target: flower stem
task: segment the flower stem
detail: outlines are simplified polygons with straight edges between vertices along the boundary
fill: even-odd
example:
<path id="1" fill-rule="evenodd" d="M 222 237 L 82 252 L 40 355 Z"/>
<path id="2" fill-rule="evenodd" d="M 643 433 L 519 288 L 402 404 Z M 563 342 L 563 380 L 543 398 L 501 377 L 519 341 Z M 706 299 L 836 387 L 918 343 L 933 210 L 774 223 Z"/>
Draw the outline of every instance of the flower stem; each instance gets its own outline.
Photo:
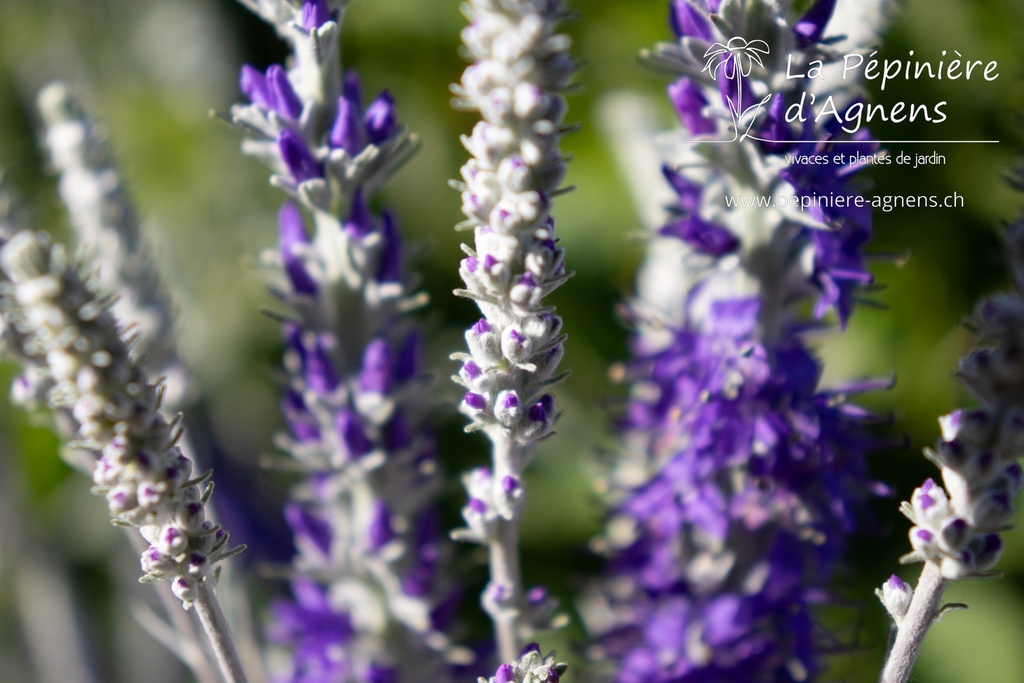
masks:
<path id="1" fill-rule="evenodd" d="M 227 683 L 247 683 L 247 679 L 226 619 L 209 581 L 201 583 L 198 590 L 198 596 L 194 604 L 201 622 L 209 638 L 222 673 Z"/>
<path id="2" fill-rule="evenodd" d="M 887 660 L 880 683 L 906 683 L 908 680 L 926 634 L 933 622 L 938 610 L 941 598 L 948 581 L 942 577 L 939 566 L 932 562 L 927 562 L 916 586 L 909 610 L 900 624 L 895 642 Z"/>
<path id="3" fill-rule="evenodd" d="M 502 598 L 488 610 L 494 622 L 498 653 L 502 662 L 514 661 L 518 657 L 520 648 L 519 637 L 520 616 L 523 594 L 518 539 L 519 515 L 515 514 L 509 519 L 500 519 L 494 536 L 488 544 L 491 585 L 501 590 Z M 522 459 L 521 447 L 515 445 L 509 435 L 496 429 L 492 436 L 494 446 L 493 455 L 493 486 L 501 487 L 503 478 L 507 475 L 519 477 Z"/>

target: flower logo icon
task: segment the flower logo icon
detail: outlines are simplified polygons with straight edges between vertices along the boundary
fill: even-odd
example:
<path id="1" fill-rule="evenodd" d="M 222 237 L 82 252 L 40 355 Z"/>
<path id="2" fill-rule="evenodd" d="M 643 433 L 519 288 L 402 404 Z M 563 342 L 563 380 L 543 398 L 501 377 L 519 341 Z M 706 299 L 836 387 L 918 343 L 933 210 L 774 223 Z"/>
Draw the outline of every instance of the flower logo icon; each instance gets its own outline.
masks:
<path id="1" fill-rule="evenodd" d="M 715 42 L 707 49 L 704 55 L 706 62 L 702 71 L 707 71 L 712 80 L 717 81 L 720 72 L 728 83 L 722 83 L 723 97 L 727 100 L 732 118 L 734 134 L 732 140 L 721 142 L 731 142 L 739 139 L 740 121 L 747 113 L 754 112 L 743 135 L 743 139 L 747 137 L 760 109 L 771 97 L 771 92 L 758 103 L 745 110 L 743 106 L 744 83 L 743 79 L 750 76 L 754 65 L 764 68 L 762 57 L 768 55 L 770 51 L 768 43 L 759 39 L 749 41 L 739 36 L 733 36 L 727 43 Z"/>
<path id="2" fill-rule="evenodd" d="M 703 70 L 708 72 L 712 79 L 716 80 L 720 69 L 726 78 L 732 80 L 741 76 L 745 77 L 749 76 L 755 63 L 760 67 L 764 68 L 761 56 L 769 54 L 770 50 L 769 45 L 763 40 L 756 40 L 748 41 L 738 35 L 729 40 L 727 44 L 716 42 L 711 45 L 703 56 L 707 61 Z"/>

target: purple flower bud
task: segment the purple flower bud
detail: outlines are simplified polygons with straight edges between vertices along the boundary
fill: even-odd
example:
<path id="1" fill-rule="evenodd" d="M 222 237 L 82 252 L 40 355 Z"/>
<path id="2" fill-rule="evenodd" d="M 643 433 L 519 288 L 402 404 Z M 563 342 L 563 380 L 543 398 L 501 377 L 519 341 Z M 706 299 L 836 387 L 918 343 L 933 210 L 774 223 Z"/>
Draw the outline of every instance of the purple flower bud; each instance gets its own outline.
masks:
<path id="1" fill-rule="evenodd" d="M 462 369 L 465 376 L 471 381 L 477 379 L 482 375 L 482 371 L 476 363 L 472 361 L 466 361 L 464 364 Z"/>
<path id="2" fill-rule="evenodd" d="M 382 226 L 381 230 L 383 245 L 379 254 L 379 260 L 376 277 L 381 282 L 400 282 L 402 278 L 401 266 L 402 264 L 401 241 L 392 216 L 389 212 L 384 212 L 382 216 Z"/>
<path id="3" fill-rule="evenodd" d="M 464 403 L 471 409 L 475 411 L 482 411 L 486 409 L 487 403 L 485 397 L 477 393 L 471 392 L 467 392 L 464 398 Z"/>
<path id="4" fill-rule="evenodd" d="M 333 533 L 332 526 L 325 520 L 298 504 L 294 503 L 287 503 L 284 508 L 284 516 L 297 541 L 309 545 L 324 558 L 329 557 Z"/>
<path id="5" fill-rule="evenodd" d="M 673 0 L 670 6 L 670 24 L 677 37 L 690 37 L 710 41 L 712 37 L 711 24 L 707 16 L 703 14 L 688 0 Z"/>
<path id="6" fill-rule="evenodd" d="M 359 416 L 349 409 L 342 409 L 335 418 L 335 429 L 346 452 L 347 457 L 354 460 L 372 451 L 373 445 L 366 435 L 361 423 Z"/>
<path id="7" fill-rule="evenodd" d="M 337 115 L 330 130 L 328 139 L 331 147 L 342 149 L 350 155 L 355 156 L 359 153 L 362 147 L 361 136 L 361 125 L 359 121 L 359 105 L 342 96 L 338 101 Z"/>
<path id="8" fill-rule="evenodd" d="M 520 402 L 518 396 L 513 392 L 507 392 L 501 401 L 501 407 L 506 410 L 510 410 L 519 407 Z"/>
<path id="9" fill-rule="evenodd" d="M 300 136 L 290 129 L 284 129 L 278 137 L 278 147 L 283 162 L 297 183 L 301 183 L 316 178 L 323 178 L 323 167 L 315 158 L 310 151 L 305 142 Z"/>
<path id="10" fill-rule="evenodd" d="M 483 335 L 492 331 L 492 327 L 489 322 L 485 318 L 481 318 L 472 328 L 473 333 L 479 336 Z"/>
<path id="11" fill-rule="evenodd" d="M 479 266 L 479 262 L 477 258 L 472 256 L 468 256 L 462 262 L 467 271 L 471 273 L 475 273 Z"/>
<path id="12" fill-rule="evenodd" d="M 495 672 L 494 679 L 494 683 L 515 683 L 514 667 L 510 664 L 501 664 Z"/>
<path id="13" fill-rule="evenodd" d="M 286 273 L 293 288 L 297 293 L 315 295 L 317 291 L 317 284 L 307 271 L 303 259 L 296 253 L 304 246 L 310 244 L 299 209 L 292 203 L 288 202 L 283 205 L 278 216 L 280 250 Z"/>
<path id="14" fill-rule="evenodd" d="M 172 582 L 172 593 L 184 603 L 190 603 L 195 601 L 198 596 L 198 585 L 194 579 L 183 576 L 178 576 Z"/>
<path id="15" fill-rule="evenodd" d="M 933 534 L 929 531 L 925 529 L 920 529 L 916 532 L 916 536 L 921 540 L 927 543 L 933 541 Z"/>
<path id="16" fill-rule="evenodd" d="M 799 39 L 806 43 L 811 43 L 821 41 L 826 25 L 831 17 L 837 0 L 817 0 L 814 4 L 794 26 L 793 30 Z"/>
<path id="17" fill-rule="evenodd" d="M 415 377 L 419 372 L 422 343 L 418 330 L 412 329 L 408 333 L 395 361 L 394 373 L 395 379 L 399 382 L 406 382 Z"/>
<path id="18" fill-rule="evenodd" d="M 704 114 L 708 102 L 700 87 L 687 78 L 681 78 L 668 86 L 668 94 L 680 120 L 692 136 L 713 133 L 717 130 L 714 120 Z"/>
<path id="19" fill-rule="evenodd" d="M 243 94 L 246 95 L 253 104 L 266 109 L 274 109 L 274 104 L 273 97 L 269 88 L 264 74 L 257 69 L 248 65 L 243 65 L 240 77 L 240 88 Z"/>
<path id="20" fill-rule="evenodd" d="M 367 108 L 364 118 L 365 129 L 370 140 L 373 144 L 381 144 L 394 134 L 397 125 L 395 112 L 394 99 L 388 90 L 384 90 Z"/>
<path id="21" fill-rule="evenodd" d="M 310 31 L 323 25 L 331 19 L 331 15 L 330 10 L 325 0 L 305 0 L 302 9 L 300 24 L 304 30 Z"/>
<path id="22" fill-rule="evenodd" d="M 285 393 L 282 402 L 282 411 L 288 423 L 289 428 L 294 438 L 301 443 L 317 441 L 320 437 L 319 429 L 312 415 L 306 406 L 301 394 L 289 388 Z"/>
<path id="23" fill-rule="evenodd" d="M 508 494 L 512 493 L 520 487 L 519 481 L 514 476 L 506 475 L 502 480 L 502 487 L 504 491 Z"/>
<path id="24" fill-rule="evenodd" d="M 670 184 L 678 196 L 679 206 L 686 214 L 691 214 L 698 210 L 702 191 L 702 186 L 681 174 L 668 165 L 664 165 L 662 168 L 663 175 Z"/>
<path id="25" fill-rule="evenodd" d="M 344 74 L 342 96 L 356 107 L 357 112 L 361 109 L 362 103 L 362 92 L 360 79 L 358 73 L 353 70 L 349 70 Z"/>
<path id="26" fill-rule="evenodd" d="M 302 103 L 294 91 L 288 78 L 287 72 L 281 66 L 274 64 L 267 69 L 266 82 L 273 100 L 274 108 L 281 115 L 293 121 L 297 121 L 302 114 Z"/>
<path id="27" fill-rule="evenodd" d="M 365 392 L 386 395 L 390 389 L 392 357 L 387 341 L 382 338 L 374 338 L 365 347 L 359 379 L 361 389 Z"/>
<path id="28" fill-rule="evenodd" d="M 348 217 L 343 223 L 342 227 L 345 232 L 355 238 L 361 239 L 370 233 L 374 230 L 374 221 L 369 206 L 363 196 L 363 190 L 360 186 L 353 195 L 352 204 Z"/>
<path id="29" fill-rule="evenodd" d="M 368 536 L 372 550 L 378 550 L 394 538 L 395 535 L 391 525 L 391 514 L 386 504 L 381 500 L 377 500 L 374 504 L 374 509 L 368 532 Z"/>
<path id="30" fill-rule="evenodd" d="M 366 671 L 365 679 L 366 683 L 398 683 L 398 676 L 397 672 L 394 668 L 385 666 L 377 663 L 372 663 Z"/>
<path id="31" fill-rule="evenodd" d="M 765 152 L 775 154 L 783 153 L 792 147 L 792 143 L 788 141 L 793 139 L 793 133 L 785 119 L 785 100 L 781 94 L 776 94 L 773 98 L 768 110 L 765 120 L 760 129 L 760 145 Z"/>
<path id="32" fill-rule="evenodd" d="M 531 642 L 524 646 L 521 651 L 519 655 L 519 659 L 521 659 L 532 652 L 540 654 L 540 648 L 539 644 L 535 642 Z"/>
<path id="33" fill-rule="evenodd" d="M 486 254 L 483 262 L 484 270 L 490 272 L 498 263 L 497 259 L 491 254 Z"/>
<path id="34" fill-rule="evenodd" d="M 707 222 L 694 215 L 684 219 L 668 224 L 659 230 L 659 235 L 676 237 L 682 240 L 699 252 L 714 257 L 720 257 L 733 252 L 739 247 L 739 241 L 727 228 Z"/>
<path id="35" fill-rule="evenodd" d="M 304 362 L 304 379 L 311 390 L 318 394 L 324 395 L 332 393 L 338 386 L 339 381 L 332 362 L 328 353 L 328 348 L 322 337 L 317 336 L 311 345 L 307 346 Z"/>
<path id="36" fill-rule="evenodd" d="M 483 501 L 477 498 L 470 498 L 468 501 L 468 506 L 471 511 L 477 514 L 482 515 L 486 513 L 488 508 L 487 504 Z"/>
<path id="37" fill-rule="evenodd" d="M 528 591 L 526 596 L 529 603 L 536 606 L 544 603 L 548 598 L 548 591 L 542 586 L 535 586 Z"/>

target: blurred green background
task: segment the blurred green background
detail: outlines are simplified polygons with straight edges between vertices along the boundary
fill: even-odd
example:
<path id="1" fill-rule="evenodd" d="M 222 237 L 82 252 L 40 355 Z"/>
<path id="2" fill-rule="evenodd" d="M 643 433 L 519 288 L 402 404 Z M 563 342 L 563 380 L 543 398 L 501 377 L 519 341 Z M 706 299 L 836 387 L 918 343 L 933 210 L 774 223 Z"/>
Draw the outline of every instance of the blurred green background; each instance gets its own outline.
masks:
<path id="1" fill-rule="evenodd" d="M 269 28 L 231 0 L 0 0 L 0 161 L 9 183 L 34 210 L 35 224 L 63 236 L 67 224 L 37 147 L 32 102 L 39 87 L 52 77 L 77 81 L 107 130 L 166 281 L 180 310 L 180 343 L 199 384 L 195 419 L 224 450 L 217 495 L 266 508 L 268 517 L 243 534 L 270 560 L 282 550 L 258 538 L 281 533 L 268 500 L 279 500 L 288 483 L 254 467 L 280 425 L 277 402 L 278 329 L 258 311 L 269 303 L 251 261 L 276 239 L 274 216 L 281 199 L 262 166 L 238 153 L 239 134 L 209 117 L 238 100 L 237 73 L 243 61 L 264 67 L 283 58 L 285 50 Z M 901 265 L 879 261 L 873 271 L 885 289 L 872 297 L 889 309 L 860 308 L 846 333 L 821 340 L 829 380 L 896 373 L 896 388 L 865 400 L 872 408 L 894 414 L 893 434 L 907 434 L 907 447 L 874 456 L 872 471 L 905 498 L 934 469 L 919 454 L 937 435 L 936 417 L 970 400 L 953 379 L 957 359 L 972 341 L 960 324 L 980 296 L 1008 285 L 998 240 L 999 221 L 1013 217 L 1023 202 L 1000 181 L 1022 146 L 1019 115 L 1024 114 L 1024 6 L 1017 0 L 913 0 L 893 6 L 882 54 L 900 57 L 958 50 L 967 58 L 999 61 L 998 82 L 910 81 L 871 95 L 875 102 L 949 102 L 940 136 L 928 123 L 870 126 L 881 139 L 998 139 L 999 145 L 943 145 L 946 164 L 915 169 L 890 165 L 871 170 L 875 194 L 961 194 L 965 208 L 876 211 L 874 251 L 910 255 Z M 596 566 L 585 548 L 601 524 L 593 490 L 595 453 L 616 448 L 608 414 L 625 392 L 608 379 L 608 366 L 625 358 L 627 333 L 614 310 L 629 293 L 642 252 L 642 227 L 597 111 L 608 94 L 627 89 L 654 98 L 665 129 L 675 125 L 662 92 L 667 80 L 637 65 L 636 51 L 668 37 L 666 0 L 574 0 L 579 18 L 565 27 L 574 39 L 581 90 L 570 98 L 570 119 L 582 122 L 582 131 L 564 141 L 573 160 L 567 180 L 580 189 L 558 200 L 555 213 L 574 278 L 554 296 L 570 335 L 564 365 L 574 372 L 558 394 L 565 414 L 558 436 L 545 444 L 530 474 L 530 503 L 523 541 L 527 582 L 546 583 L 566 598 Z M 344 66 L 360 70 L 368 94 L 391 88 L 403 122 L 422 137 L 422 149 L 390 185 L 385 198 L 407 235 L 423 248 L 417 265 L 432 302 L 422 315 L 439 392 L 456 401 L 448 353 L 460 348 L 463 328 L 477 317 L 474 306 L 449 294 L 457 285 L 459 198 L 446 184 L 467 156 L 457 141 L 474 124 L 473 116 L 450 111 L 448 87 L 465 67 L 456 50 L 463 21 L 456 1 L 357 0 L 346 14 L 342 41 Z M 140 661 L 163 661 L 144 636 L 125 646 L 132 621 L 110 597 L 133 580 L 132 559 L 82 479 L 59 460 L 55 438 L 6 402 L 0 414 L 0 660 L 4 681 L 36 680 L 29 655 L 39 631 L 26 622 L 34 567 L 54 567 L 56 579 L 71 577 L 73 601 L 88 632 L 86 645 L 108 681 L 139 680 Z M 950 615 L 927 639 L 916 679 L 937 683 L 967 682 L 1020 683 L 1024 674 L 1024 532 L 1007 534 L 1002 581 L 965 583 L 950 589 L 946 599 L 969 602 L 971 611 Z M 844 645 L 827 679 L 875 681 L 888 633 L 885 615 L 871 591 L 894 571 L 914 581 L 918 568 L 899 568 L 895 560 L 907 550 L 907 522 L 898 514 L 896 499 L 875 504 L 876 525 L 855 542 L 848 567 L 836 582 L 845 605 L 826 616 L 844 630 Z M 461 419 L 448 412 L 440 438 L 444 467 L 452 473 L 487 459 L 483 437 L 461 435 Z M 257 611 L 280 585 L 253 577 L 248 583 Z M 474 592 L 485 576 L 480 567 L 467 580 L 467 613 L 476 611 Z M 569 656 L 578 626 L 564 637 L 545 639 Z M 445 498 L 453 524 L 461 492 L 454 484 Z M 120 557 L 128 570 L 109 571 L 110 557 Z M 177 680 L 174 666 L 166 666 L 160 680 Z M 890 152 L 932 151 L 895 145 Z"/>

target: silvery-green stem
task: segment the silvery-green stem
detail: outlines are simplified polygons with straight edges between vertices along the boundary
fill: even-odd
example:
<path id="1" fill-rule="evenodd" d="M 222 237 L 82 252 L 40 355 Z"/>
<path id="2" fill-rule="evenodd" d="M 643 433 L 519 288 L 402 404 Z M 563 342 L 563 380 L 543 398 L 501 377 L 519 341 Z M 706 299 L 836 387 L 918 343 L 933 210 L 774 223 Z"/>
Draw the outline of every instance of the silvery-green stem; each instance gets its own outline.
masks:
<path id="1" fill-rule="evenodd" d="M 896 639 L 888 657 L 880 683 L 906 683 L 908 680 L 926 634 L 935 619 L 943 592 L 949 581 L 943 577 L 938 565 L 932 562 L 927 562 L 918 581 L 909 610 L 900 624 Z"/>
<path id="2" fill-rule="evenodd" d="M 209 581 L 200 586 L 194 605 L 197 613 L 210 641 L 222 673 L 227 683 L 246 683 L 247 679 L 225 617 L 218 600 Z"/>
<path id="3" fill-rule="evenodd" d="M 507 519 L 498 518 L 495 532 L 488 542 L 489 569 L 492 589 L 501 591 L 501 599 L 492 600 L 493 595 L 484 597 L 485 606 L 494 623 L 499 656 L 502 662 L 514 661 L 519 653 L 520 610 L 519 606 L 523 599 L 523 590 L 518 542 L 519 514 Z M 520 471 L 516 464 L 521 456 L 519 448 L 504 434 L 499 433 L 494 435 L 494 469 L 493 486 L 500 490 L 504 476 L 515 476 Z M 494 496 L 500 496 L 502 491 L 496 490 Z"/>

